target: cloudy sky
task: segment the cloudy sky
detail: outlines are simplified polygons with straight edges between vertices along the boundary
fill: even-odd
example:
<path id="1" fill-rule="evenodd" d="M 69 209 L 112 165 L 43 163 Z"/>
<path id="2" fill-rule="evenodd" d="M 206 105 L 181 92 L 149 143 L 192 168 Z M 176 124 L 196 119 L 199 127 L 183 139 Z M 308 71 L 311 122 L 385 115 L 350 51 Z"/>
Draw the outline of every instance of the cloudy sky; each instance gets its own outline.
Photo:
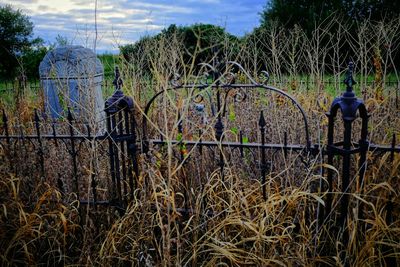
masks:
<path id="1" fill-rule="evenodd" d="M 134 42 L 144 35 L 149 34 L 154 34 L 173 23 L 180 25 L 189 25 L 195 23 L 210 23 L 225 27 L 229 33 L 241 36 L 250 31 L 259 24 L 259 14 L 262 10 L 267 0 L 97 0 L 98 11 L 97 15 L 98 35 L 97 52 L 114 52 L 118 50 L 118 45 Z M 15 8 L 19 8 L 30 17 L 35 26 L 35 35 L 41 37 L 47 42 L 54 42 L 57 35 L 66 37 L 75 44 L 79 44 L 93 48 L 94 40 L 94 20 L 95 0 L 0 0 L 1 3 L 10 4 Z"/>

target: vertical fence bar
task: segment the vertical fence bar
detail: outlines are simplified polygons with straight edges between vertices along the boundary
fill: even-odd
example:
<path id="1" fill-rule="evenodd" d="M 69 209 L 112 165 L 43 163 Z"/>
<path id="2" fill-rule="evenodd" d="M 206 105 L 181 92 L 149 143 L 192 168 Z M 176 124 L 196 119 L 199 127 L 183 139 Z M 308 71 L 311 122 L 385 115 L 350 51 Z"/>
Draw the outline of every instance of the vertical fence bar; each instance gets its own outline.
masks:
<path id="1" fill-rule="evenodd" d="M 40 125 L 40 119 L 36 108 L 34 111 L 34 120 L 36 132 L 38 143 L 38 152 L 37 150 L 39 164 L 40 168 L 41 177 L 44 178 L 44 172 L 45 174 L 44 165 L 44 156 L 42 140 L 41 136 Z"/>
<path id="2" fill-rule="evenodd" d="M 351 140 L 352 124 L 352 120 L 344 119 L 344 138 L 343 149 L 346 151 L 343 155 L 342 170 L 342 192 L 340 204 L 340 212 L 339 227 L 342 227 L 343 231 L 343 243 L 346 248 L 348 239 L 348 231 L 346 225 L 349 201 L 349 191 L 350 179 L 351 155 L 347 152 L 351 150 Z"/>
<path id="3" fill-rule="evenodd" d="M 19 151 L 26 151 L 26 144 L 25 135 L 23 130 L 23 126 L 22 128 L 20 124 L 19 128 L 20 134 L 20 138 L 16 139 L 19 141 L 17 141 L 19 145 Z M 26 173 L 26 168 L 24 168 L 21 170 L 18 169 L 20 168 L 16 168 L 15 171 L 16 175 L 18 175 L 18 172 L 21 171 L 21 173 Z M 24 159 L 27 163 L 28 159 L 28 154 L 26 153 L 24 153 Z M 20 144 L 20 140 L 18 139 L 21 139 L 22 143 L 22 145 Z"/>
<path id="4" fill-rule="evenodd" d="M 390 156 L 390 160 L 393 164 L 394 158 L 395 149 L 396 143 L 396 135 L 394 132 L 392 135 L 391 149 Z"/>
<path id="5" fill-rule="evenodd" d="M 57 178 L 57 187 L 58 189 L 61 193 L 63 196 L 65 193 L 64 184 L 61 178 L 60 172 L 57 172 L 58 177 Z M 57 134 L 56 127 L 56 123 L 54 119 L 52 122 L 52 133 L 54 144 L 56 148 L 57 150 L 58 148 Z"/>
<path id="6" fill-rule="evenodd" d="M 362 196 L 364 192 L 364 178 L 366 170 L 367 160 L 367 154 L 369 143 L 367 140 L 368 130 L 368 116 L 363 116 L 361 133 L 361 137 L 359 143 L 360 150 L 359 167 L 359 179 L 358 188 L 359 192 Z M 363 218 L 363 202 L 359 202 L 358 219 L 361 221 Z M 364 226 L 360 227 L 361 232 L 363 232 Z"/>
<path id="7" fill-rule="evenodd" d="M 260 128 L 261 138 L 261 146 L 262 144 L 261 151 L 261 169 L 262 187 L 263 199 L 265 200 L 267 199 L 266 188 L 266 178 L 267 166 L 266 162 L 265 143 L 265 130 L 266 122 L 263 113 L 263 111 L 261 111 L 259 121 L 258 123 Z"/>
<path id="8" fill-rule="evenodd" d="M 137 157 L 137 148 L 136 143 L 137 139 L 136 132 L 136 123 L 134 109 L 131 112 L 131 131 L 132 139 L 131 141 L 127 143 L 128 147 L 128 151 L 130 151 L 130 154 L 132 165 L 134 177 L 132 174 L 130 177 L 129 184 L 130 182 L 130 196 L 132 200 L 134 191 L 137 186 L 138 181 L 139 177 L 139 169 Z M 130 126 L 129 125 L 129 113 L 127 109 L 125 110 L 126 116 L 126 127 Z M 136 181 L 136 186 L 135 185 L 134 181 Z"/>
<path id="9" fill-rule="evenodd" d="M 327 164 L 331 166 L 333 166 L 333 161 L 334 153 L 332 149 L 332 148 L 334 141 L 334 118 L 333 114 L 327 113 L 328 119 L 328 130 L 327 151 Z M 331 211 L 332 203 L 333 195 L 332 197 L 333 189 L 333 176 L 334 172 L 333 172 L 332 168 L 328 168 L 327 178 L 328 184 L 328 192 L 326 200 L 326 202 L 325 215 L 323 210 L 321 210 L 321 218 L 327 219 L 325 218 L 330 215 Z M 322 224 L 322 221 L 319 223 Z"/>
<path id="10" fill-rule="evenodd" d="M 57 180 L 57 187 L 61 194 L 62 195 L 66 194 L 65 193 L 64 184 L 60 177 L 60 175 Z"/>
<path id="11" fill-rule="evenodd" d="M 127 203 L 126 195 L 127 193 L 127 177 L 126 160 L 126 156 L 125 151 L 126 141 L 121 141 L 120 144 L 121 163 L 122 167 L 122 182 L 123 194 L 125 202 Z M 124 125 L 126 121 L 124 119 L 122 114 L 126 115 L 125 114 L 124 110 L 127 108 L 124 108 L 124 109 L 118 112 L 118 123 L 119 135 L 123 135 L 124 133 Z M 126 129 L 126 133 L 129 133 L 129 124 Z"/>
<path id="12" fill-rule="evenodd" d="M 91 153 L 93 153 L 91 156 L 91 163 L 92 167 L 91 172 L 91 185 L 93 197 L 93 204 L 96 209 L 97 207 L 97 192 L 96 187 L 97 187 L 95 167 L 95 143 L 94 145 L 95 140 L 94 137 L 92 141 L 91 130 L 91 129 L 89 124 L 86 125 L 87 130 L 88 142 L 89 140 L 90 144 Z"/>
<path id="13" fill-rule="evenodd" d="M 220 92 L 218 86 L 217 88 L 217 98 L 218 116 L 217 121 L 214 127 L 215 129 L 215 136 L 217 141 L 221 143 L 223 138 L 224 124 L 223 126 L 221 115 L 222 110 L 221 109 L 221 105 Z M 224 181 L 224 165 L 223 150 L 222 146 L 219 146 L 219 158 L 218 165 L 220 169 L 220 172 L 223 183 Z"/>
<path id="14" fill-rule="evenodd" d="M 74 190 L 77 196 L 77 198 L 80 202 L 79 182 L 78 174 L 77 161 L 77 155 L 74 135 L 75 137 L 73 125 L 74 118 L 70 109 L 71 108 L 68 108 L 67 121 L 68 119 L 69 131 L 70 143 L 71 147 L 70 154 L 72 163 L 73 171 L 72 175 L 73 175 L 74 186 Z"/>
<path id="15" fill-rule="evenodd" d="M 13 168 L 13 163 L 11 157 L 11 148 L 9 132 L 8 118 L 4 109 L 3 109 L 2 113 L 3 125 L 3 129 L 6 139 L 7 149 L 6 153 L 5 153 L 9 161 L 9 163 L 12 170 Z"/>
<path id="16" fill-rule="evenodd" d="M 118 146 L 115 144 L 116 140 L 116 134 L 117 128 L 116 113 L 115 113 L 111 115 L 112 132 L 111 133 L 113 144 L 113 159 L 115 166 L 115 179 L 116 183 L 117 195 L 119 203 L 120 205 L 122 202 L 121 185 L 121 181 L 120 164 Z"/>
<path id="17" fill-rule="evenodd" d="M 56 136 L 57 138 L 56 127 L 54 119 L 52 122 L 52 127 L 51 125 L 52 129 L 52 134 L 54 143 L 57 148 L 58 146 L 58 142 Z"/>
<path id="18" fill-rule="evenodd" d="M 112 125 L 111 118 L 113 115 L 106 108 L 106 122 L 108 145 L 108 149 L 110 169 L 111 178 L 112 186 L 111 195 L 112 201 L 115 201 L 116 195 L 116 189 L 115 191 L 116 185 L 115 162 L 114 161 L 114 146 L 113 142 L 114 142 L 113 138 Z"/>
<path id="19" fill-rule="evenodd" d="M 125 158 L 125 142 L 130 154 L 135 153 L 135 147 L 129 148 L 133 145 L 130 143 L 128 147 L 127 141 L 124 141 L 123 126 L 124 121 L 122 115 L 125 109 L 133 110 L 133 99 L 124 95 L 121 89 L 123 84 L 118 67 L 115 67 L 115 77 L 113 83 L 115 90 L 112 96 L 108 98 L 105 104 L 108 143 L 109 145 L 109 159 L 112 184 L 112 202 L 117 202 L 117 204 L 121 215 L 124 208 L 121 180 L 120 164 L 122 164 L 122 176 L 123 182 L 126 182 L 126 174 L 127 174 Z M 129 119 L 125 118 L 125 124 L 127 127 L 126 132 L 129 133 Z M 124 183 L 125 194 L 127 192 L 126 183 Z M 120 162 L 120 152 L 122 157 L 121 158 L 122 162 Z M 117 137 L 123 137 L 122 141 Z M 119 146 L 116 142 L 122 142 Z"/>

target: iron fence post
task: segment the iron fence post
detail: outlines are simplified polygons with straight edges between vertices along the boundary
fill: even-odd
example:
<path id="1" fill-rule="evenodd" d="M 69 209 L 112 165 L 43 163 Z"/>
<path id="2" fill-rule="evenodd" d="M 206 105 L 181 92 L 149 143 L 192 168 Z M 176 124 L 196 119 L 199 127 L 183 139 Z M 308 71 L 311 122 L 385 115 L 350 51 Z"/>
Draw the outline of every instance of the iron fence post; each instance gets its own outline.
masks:
<path id="1" fill-rule="evenodd" d="M 362 121 L 361 137 L 359 141 L 360 154 L 359 163 L 359 179 L 358 186 L 359 192 L 363 197 L 364 189 L 364 178 L 366 170 L 367 164 L 367 154 L 369 145 L 369 141 L 367 140 L 368 132 L 368 120 L 369 116 L 366 114 L 365 118 Z M 361 221 L 363 218 L 363 208 L 364 204 L 358 200 L 359 204 L 358 209 L 358 219 Z M 364 226 L 363 224 L 360 228 L 361 232 L 363 232 Z"/>
<path id="2" fill-rule="evenodd" d="M 137 142 L 136 131 L 136 123 L 134 109 L 132 110 L 131 114 L 131 118 L 129 118 L 129 113 L 127 109 L 125 109 L 125 121 L 126 119 L 125 126 L 128 130 L 129 128 L 129 121 L 131 121 L 130 130 L 132 136 L 132 140 L 127 142 L 127 151 L 129 151 L 130 158 L 131 162 L 131 164 L 129 168 L 129 178 L 130 194 L 130 198 L 133 199 L 133 195 L 135 188 L 134 180 L 135 182 L 136 180 L 136 185 L 139 178 L 139 170 L 137 158 L 136 152 L 137 154 L 136 140 Z"/>
<path id="3" fill-rule="evenodd" d="M 136 175 L 138 175 L 137 163 L 135 159 L 136 155 L 131 155 L 136 153 L 135 143 L 136 141 L 136 135 L 134 135 L 128 140 L 118 140 L 116 131 L 118 131 L 120 136 L 123 136 L 123 127 L 122 123 L 125 121 L 125 125 L 126 127 L 125 132 L 129 135 L 129 119 L 126 115 L 129 111 L 134 116 L 132 112 L 133 108 L 133 99 L 124 95 L 121 89 L 123 84 L 118 67 L 115 67 L 115 78 L 112 84 L 115 86 L 115 90 L 112 96 L 108 98 L 105 104 L 107 135 L 109 150 L 109 160 L 112 183 L 112 189 L 111 193 L 112 197 L 112 202 L 117 202 L 121 212 L 125 207 L 123 200 L 123 195 L 121 181 L 121 175 L 120 168 L 122 163 L 122 179 L 125 194 L 127 193 L 126 184 L 123 182 L 126 182 L 125 149 L 124 142 L 126 142 L 127 149 L 132 158 L 131 161 L 135 165 L 131 167 L 135 170 Z M 133 190 L 133 181 L 130 179 L 131 190 Z M 122 118 L 123 113 L 124 111 L 125 120 Z M 120 145 L 116 144 L 121 141 Z M 133 131 L 135 130 L 133 125 Z M 131 191 L 131 197 L 133 196 Z M 120 159 L 120 154 L 121 156 L 121 162 Z"/>
<path id="4" fill-rule="evenodd" d="M 95 157 L 95 145 L 94 143 L 95 139 L 92 140 L 91 131 L 90 125 L 88 123 L 86 126 L 88 139 L 90 143 L 91 152 L 93 153 L 91 157 L 91 163 L 92 167 L 91 172 L 90 178 L 91 176 L 91 183 L 93 198 L 93 205 L 97 210 L 97 191 L 96 186 L 97 188 L 96 175 L 95 161 L 96 162 L 94 155 Z"/>
<path id="5" fill-rule="evenodd" d="M 346 247 L 348 238 L 348 231 L 344 229 L 346 229 L 346 221 L 348 209 L 349 201 L 350 169 L 350 163 L 351 157 L 349 153 L 351 146 L 351 141 L 352 125 L 353 119 L 342 118 L 344 119 L 344 139 L 343 146 L 344 152 L 342 155 L 343 159 L 342 166 L 342 178 L 341 176 L 342 182 L 341 189 L 340 214 L 339 225 L 344 231 L 343 242 Z"/>
<path id="6" fill-rule="evenodd" d="M 267 166 L 266 159 L 265 146 L 264 148 L 265 142 L 265 130 L 266 122 L 263 113 L 263 111 L 261 111 L 258 124 L 259 124 L 259 126 L 261 134 L 261 146 L 262 144 L 261 153 L 261 168 L 262 188 L 263 198 L 266 202 L 267 199 L 266 186 L 266 178 Z"/>
<path id="7" fill-rule="evenodd" d="M 358 178 L 359 183 L 357 188 L 359 193 L 363 193 L 363 183 L 368 145 L 367 137 L 368 133 L 368 113 L 362 99 L 357 99 L 353 91 L 353 86 L 355 83 L 353 76 L 354 63 L 350 62 L 345 80 L 346 90 L 342 95 L 334 100 L 328 114 L 328 145 L 327 149 L 328 159 L 328 164 L 333 166 L 333 155 L 340 155 L 342 158 L 341 190 L 340 201 L 340 209 L 339 218 L 337 225 L 342 233 L 342 242 L 344 249 L 341 253 L 341 259 L 345 264 L 349 264 L 352 260 L 347 258 L 347 253 L 346 249 L 348 244 L 349 235 L 347 226 L 346 226 L 350 196 L 351 157 L 351 155 L 356 153 L 360 154 Z M 343 142 L 335 143 L 333 139 L 334 133 L 334 121 L 338 111 L 340 109 L 342 116 L 342 121 L 344 125 Z M 352 125 L 358 115 L 362 121 L 361 138 L 358 144 L 358 149 L 352 149 Z M 331 211 L 333 175 L 333 171 L 329 167 L 328 172 L 328 178 L 329 188 L 327 202 L 326 213 L 325 217 L 329 215 Z M 359 207 L 359 217 L 362 216 L 362 204 Z"/>
<path id="8" fill-rule="evenodd" d="M 9 132 L 8 118 L 4 109 L 3 109 L 2 113 L 3 127 L 4 134 L 6 138 L 7 149 L 5 154 L 7 157 L 8 158 L 11 169 L 13 169 L 13 162 L 11 156 L 11 148 Z"/>
<path id="9" fill-rule="evenodd" d="M 69 128 L 69 135 L 71 144 L 71 148 L 70 152 L 72 163 L 73 171 L 73 175 L 74 187 L 77 198 L 80 202 L 79 183 L 78 173 L 77 160 L 77 154 L 74 135 L 75 135 L 73 125 L 74 118 L 70 109 L 69 107 L 67 117 Z"/>
<path id="10" fill-rule="evenodd" d="M 36 108 L 34 111 L 34 120 L 37 138 L 39 147 L 38 148 L 38 153 L 37 151 L 39 163 L 40 168 L 41 178 L 43 179 L 45 175 L 44 164 L 44 154 L 42 141 L 40 127 L 40 119 L 38 113 Z"/>
<path id="11" fill-rule="evenodd" d="M 113 152 L 115 168 L 115 176 L 117 192 L 117 196 L 120 205 L 122 203 L 121 174 L 120 169 L 119 150 L 118 146 L 116 143 L 116 132 L 118 128 L 117 123 L 116 117 L 117 113 L 113 113 L 112 115 L 111 113 L 111 123 L 112 127 L 111 134 L 111 138 L 113 142 Z"/>
<path id="12" fill-rule="evenodd" d="M 334 135 L 334 124 L 335 118 L 331 113 L 327 113 L 328 119 L 328 130 L 327 151 L 327 164 L 331 166 L 333 166 L 333 162 L 334 154 L 333 147 L 334 139 L 333 141 Z M 323 209 L 321 212 L 321 218 L 326 219 L 327 216 L 330 216 L 332 204 L 333 196 L 332 197 L 333 189 L 333 176 L 334 172 L 332 168 L 328 168 L 327 176 L 328 186 L 328 192 L 326 200 L 326 205 L 325 212 Z M 323 189 L 320 190 L 323 191 Z"/>
<path id="13" fill-rule="evenodd" d="M 221 143 L 222 143 L 223 139 L 223 136 L 224 126 L 222 122 L 221 114 L 222 110 L 221 107 L 220 88 L 218 87 L 216 88 L 217 92 L 217 106 L 218 114 L 217 121 L 214 127 L 215 129 L 215 136 L 217 141 Z M 218 165 L 220 168 L 220 172 L 223 183 L 224 181 L 224 166 L 223 149 L 221 145 L 219 148 L 219 160 Z M 217 83 L 219 83 L 218 80 Z"/>
<path id="14" fill-rule="evenodd" d="M 111 181 L 112 182 L 111 195 L 112 202 L 116 201 L 115 200 L 116 192 L 115 188 L 116 186 L 116 176 L 115 172 L 116 172 L 114 157 L 114 149 L 112 128 L 111 121 L 111 116 L 113 116 L 108 110 L 106 107 L 106 128 L 107 132 L 106 133 L 108 141 L 108 154 L 110 167 Z"/>
<path id="15" fill-rule="evenodd" d="M 121 191 L 123 188 L 123 193 L 125 202 L 127 203 L 127 199 L 126 195 L 127 191 L 127 175 L 126 162 L 125 147 L 125 143 L 126 142 L 122 141 L 119 148 L 121 156 L 122 174 L 122 186 Z M 118 125 L 119 135 L 123 135 L 124 133 L 124 123 L 123 125 L 124 120 L 123 115 L 125 115 L 125 112 L 120 111 L 119 113 L 118 111 Z M 128 128 L 125 129 L 125 131 L 128 135 L 129 131 L 129 126 L 128 124 Z"/>

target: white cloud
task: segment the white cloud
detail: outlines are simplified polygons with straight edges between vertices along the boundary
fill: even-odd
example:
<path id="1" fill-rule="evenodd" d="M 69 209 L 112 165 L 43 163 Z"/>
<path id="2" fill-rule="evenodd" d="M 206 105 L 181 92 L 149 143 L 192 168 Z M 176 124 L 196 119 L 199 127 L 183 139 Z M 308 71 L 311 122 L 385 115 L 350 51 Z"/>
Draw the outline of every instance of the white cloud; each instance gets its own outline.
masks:
<path id="1" fill-rule="evenodd" d="M 245 32 L 243 28 L 246 23 L 252 27 L 258 22 L 257 14 L 260 10 L 254 8 L 257 0 L 248 1 L 244 0 L 152 0 L 145 1 L 126 0 L 98 0 L 97 22 L 99 37 L 97 48 L 101 50 L 118 50 L 118 45 L 136 41 L 143 35 L 155 33 L 172 23 L 180 25 L 187 25 L 197 22 L 218 24 L 223 26 L 226 24 L 228 29 L 233 29 L 232 32 Z M 78 44 L 92 46 L 94 35 L 94 16 L 95 0 L 0 0 L 19 9 L 30 16 L 35 26 L 35 34 L 50 42 L 55 42 L 55 37 L 59 34 L 73 40 Z M 259 7 L 264 4 L 266 0 L 259 0 Z"/>

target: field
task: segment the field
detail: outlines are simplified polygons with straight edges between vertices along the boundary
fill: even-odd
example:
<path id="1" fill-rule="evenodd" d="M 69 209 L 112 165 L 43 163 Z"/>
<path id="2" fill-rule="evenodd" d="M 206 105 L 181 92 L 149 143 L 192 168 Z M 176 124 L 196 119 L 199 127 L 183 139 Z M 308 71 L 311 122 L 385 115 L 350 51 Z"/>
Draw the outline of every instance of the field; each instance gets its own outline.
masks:
<path id="1" fill-rule="evenodd" d="M 285 62 L 271 65 L 269 81 L 263 81 L 294 97 L 307 116 L 309 133 L 314 150 L 306 151 L 307 140 L 303 118 L 293 101 L 262 86 L 262 75 L 252 67 L 250 47 L 243 48 L 240 55 L 250 53 L 248 61 L 228 53 L 225 58 L 240 61 L 244 69 L 220 67 L 219 77 L 205 67 L 195 67 L 193 62 L 183 62 L 178 40 L 161 40 L 157 48 L 151 47 L 150 73 L 144 71 L 144 63 L 139 58 L 132 62 L 108 56 L 104 56 L 106 79 L 110 80 L 111 66 L 118 62 L 124 82 L 123 92 L 134 100 L 132 115 L 135 119 L 137 150 L 135 154 L 140 175 L 133 174 L 130 160 L 121 161 L 117 171 L 135 176 L 134 186 L 123 180 L 120 201 L 106 205 L 84 205 L 82 200 L 93 201 L 95 188 L 99 203 L 115 196 L 113 176 L 116 168 L 110 168 L 109 160 L 113 151 L 108 149 L 108 138 L 96 140 L 88 138 L 88 129 L 103 129 L 94 118 L 82 122 L 74 112 L 75 122 L 66 115 L 55 123 L 38 113 L 38 124 L 32 121 L 36 109 L 42 110 L 43 96 L 28 87 L 19 95 L 14 92 L 5 93 L 0 105 L 8 115 L 0 120 L 2 128 L 0 158 L 0 258 L 4 266 L 22 265 L 175 266 L 377 266 L 395 266 L 400 260 L 400 227 L 399 200 L 400 155 L 393 147 L 393 152 L 366 151 L 366 171 L 363 179 L 359 178 L 361 152 L 351 156 L 349 190 L 343 195 L 342 174 L 346 167 L 338 153 L 329 165 L 324 150 L 328 142 L 328 112 L 335 97 L 347 88 L 342 82 L 346 74 L 347 62 L 339 63 L 339 72 L 288 73 L 284 71 Z M 371 52 L 356 61 L 354 91 L 364 102 L 369 114 L 368 139 L 373 144 L 396 146 L 400 136 L 399 102 L 396 69 L 383 62 L 380 70 L 370 62 L 376 53 Z M 334 127 L 334 140 L 338 147 L 344 138 L 342 116 L 338 114 Z M 353 123 L 351 148 L 356 148 L 359 141 L 362 124 L 359 116 Z M 146 109 L 151 97 L 163 89 L 187 85 L 182 89 L 164 92 Z M 72 151 L 71 128 L 75 135 L 86 136 Z M 10 135 L 26 137 L 9 143 L 5 139 L 5 122 Z M 259 143 L 283 145 L 281 149 L 265 151 Z M 332 210 L 327 214 L 321 215 L 327 204 L 328 195 L 332 198 Z M 50 138 L 54 131 L 66 136 L 65 141 Z M 125 160 L 129 146 L 116 152 Z M 348 200 L 344 223 L 342 215 L 344 197 Z M 332 188 L 328 189 L 329 172 L 334 176 Z M 27 139 L 36 135 L 39 127 L 43 139 Z M 201 90 L 193 89 L 193 83 L 206 85 Z M 215 147 L 201 147 L 202 142 L 211 142 Z M 249 89 L 242 89 L 252 83 L 251 78 L 258 83 Z M 303 149 L 283 149 L 298 144 Z M 111 86 L 104 93 L 104 98 L 111 95 Z M 144 141 L 149 141 L 148 152 L 144 148 Z M 234 150 L 232 144 L 245 144 Z M 369 66 L 367 71 L 361 70 L 364 63 Z M 203 71 L 209 72 L 207 78 L 202 75 Z M 232 84 L 242 84 L 233 89 Z M 214 64 L 216 58 L 207 63 Z"/>

